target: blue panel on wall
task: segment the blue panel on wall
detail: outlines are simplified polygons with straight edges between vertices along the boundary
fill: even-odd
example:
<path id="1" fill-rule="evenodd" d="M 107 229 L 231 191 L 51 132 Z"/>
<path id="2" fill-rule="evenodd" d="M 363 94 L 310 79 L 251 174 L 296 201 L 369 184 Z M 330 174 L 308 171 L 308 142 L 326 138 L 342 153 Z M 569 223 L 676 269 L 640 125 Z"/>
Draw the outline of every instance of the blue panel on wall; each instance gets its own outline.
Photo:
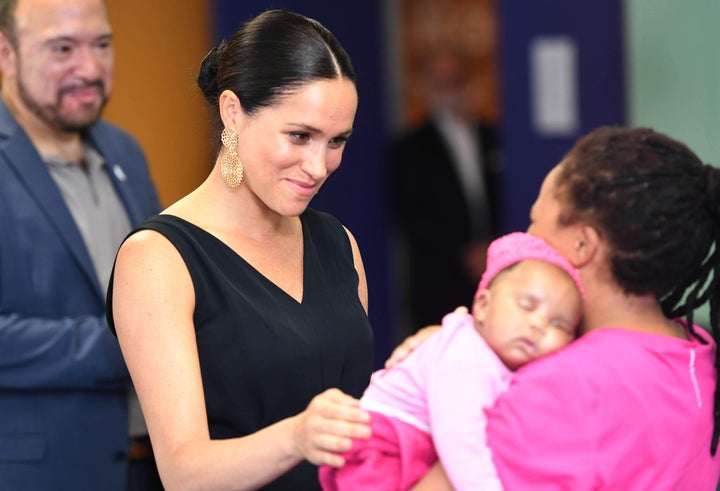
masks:
<path id="1" fill-rule="evenodd" d="M 319 0 L 239 2 L 235 0 L 215 0 L 216 39 L 228 38 L 245 20 L 270 8 L 283 8 L 314 18 L 330 29 L 350 55 L 356 72 L 359 96 L 359 106 L 352 137 L 345 151 L 342 165 L 329 180 L 310 205 L 314 208 L 328 211 L 340 219 L 354 235 L 362 253 L 368 282 L 370 319 L 375 333 L 376 365 L 382 364 L 396 342 L 391 327 L 388 262 L 389 234 L 386 132 L 383 110 L 383 64 L 381 48 L 381 4 L 375 1 L 348 3 Z"/>
<path id="2" fill-rule="evenodd" d="M 625 92 L 624 85 L 622 0 L 605 0 L 601 2 L 578 2 L 574 0 L 503 0 L 499 3 L 501 23 L 501 63 L 504 121 L 504 140 L 507 171 L 505 216 L 503 222 L 505 231 L 526 229 L 528 222 L 528 214 L 544 176 L 564 155 L 579 136 L 600 125 L 625 123 Z"/>

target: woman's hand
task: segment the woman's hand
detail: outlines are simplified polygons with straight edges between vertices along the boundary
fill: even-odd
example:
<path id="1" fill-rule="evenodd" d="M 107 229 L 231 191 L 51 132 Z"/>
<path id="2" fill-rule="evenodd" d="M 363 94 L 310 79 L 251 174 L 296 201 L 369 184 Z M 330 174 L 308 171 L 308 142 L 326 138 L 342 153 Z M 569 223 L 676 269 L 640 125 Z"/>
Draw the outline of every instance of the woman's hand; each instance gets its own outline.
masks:
<path id="1" fill-rule="evenodd" d="M 386 369 L 392 368 L 403 360 L 415 349 L 434 333 L 442 327 L 439 325 L 431 325 L 420 329 L 414 334 L 408 337 L 397 347 L 393 351 L 385 364 Z"/>
<path id="2" fill-rule="evenodd" d="M 441 325 L 431 325 L 422 328 L 412 335 L 408 337 L 397 347 L 393 351 L 385 364 L 386 369 L 392 368 L 406 358 L 410 353 L 424 342 L 424 341 L 441 328 Z M 464 306 L 459 306 L 453 311 L 455 313 L 468 314 L 468 308 Z"/>
<path id="3" fill-rule="evenodd" d="M 352 448 L 352 439 L 368 439 L 371 434 L 369 425 L 370 417 L 369 413 L 360 409 L 358 400 L 344 393 L 338 389 L 329 389 L 314 398 L 303 412 L 293 418 L 294 422 L 293 442 L 299 453 L 307 460 L 317 465 L 323 464 L 338 467 L 344 466 L 344 458 L 339 454 Z"/>

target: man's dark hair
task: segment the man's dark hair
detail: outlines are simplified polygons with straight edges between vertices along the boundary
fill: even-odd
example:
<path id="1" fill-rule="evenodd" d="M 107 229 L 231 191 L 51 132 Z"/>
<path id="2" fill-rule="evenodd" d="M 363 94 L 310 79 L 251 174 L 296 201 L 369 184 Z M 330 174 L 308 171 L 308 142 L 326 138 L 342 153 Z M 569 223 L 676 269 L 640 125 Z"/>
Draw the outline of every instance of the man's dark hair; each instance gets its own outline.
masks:
<path id="1" fill-rule="evenodd" d="M 18 0 L 0 0 L 0 30 L 14 46 L 16 43 L 15 20 L 14 15 L 17 5 Z"/>

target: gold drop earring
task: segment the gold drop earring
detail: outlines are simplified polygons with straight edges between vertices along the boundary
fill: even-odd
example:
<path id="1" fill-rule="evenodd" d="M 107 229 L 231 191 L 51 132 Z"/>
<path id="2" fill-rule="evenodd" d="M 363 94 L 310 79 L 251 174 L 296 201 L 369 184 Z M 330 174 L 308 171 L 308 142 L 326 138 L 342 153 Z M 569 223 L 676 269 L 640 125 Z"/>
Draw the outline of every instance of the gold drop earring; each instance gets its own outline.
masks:
<path id="1" fill-rule="evenodd" d="M 237 152 L 238 140 L 238 135 L 235 129 L 231 128 L 225 127 L 221 134 L 221 140 L 222 144 L 225 148 L 225 152 L 221 160 L 221 171 L 222 177 L 227 186 L 232 189 L 239 187 L 243 180 L 243 166 L 240 160 Z"/>

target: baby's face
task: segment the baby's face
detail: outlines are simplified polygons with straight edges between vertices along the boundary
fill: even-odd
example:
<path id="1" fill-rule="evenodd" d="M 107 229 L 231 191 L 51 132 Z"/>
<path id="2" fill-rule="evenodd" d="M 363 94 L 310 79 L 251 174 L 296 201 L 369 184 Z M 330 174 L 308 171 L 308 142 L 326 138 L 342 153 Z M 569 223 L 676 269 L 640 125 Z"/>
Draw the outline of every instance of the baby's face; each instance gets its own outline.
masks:
<path id="1" fill-rule="evenodd" d="M 582 300 L 574 282 L 566 272 L 555 266 L 541 261 L 525 260 L 498 275 L 487 290 L 483 291 L 473 305 L 473 314 L 479 331 L 489 345 L 509 369 L 514 370 L 535 359 L 553 352 L 565 346 L 574 339 L 582 314 Z"/>

